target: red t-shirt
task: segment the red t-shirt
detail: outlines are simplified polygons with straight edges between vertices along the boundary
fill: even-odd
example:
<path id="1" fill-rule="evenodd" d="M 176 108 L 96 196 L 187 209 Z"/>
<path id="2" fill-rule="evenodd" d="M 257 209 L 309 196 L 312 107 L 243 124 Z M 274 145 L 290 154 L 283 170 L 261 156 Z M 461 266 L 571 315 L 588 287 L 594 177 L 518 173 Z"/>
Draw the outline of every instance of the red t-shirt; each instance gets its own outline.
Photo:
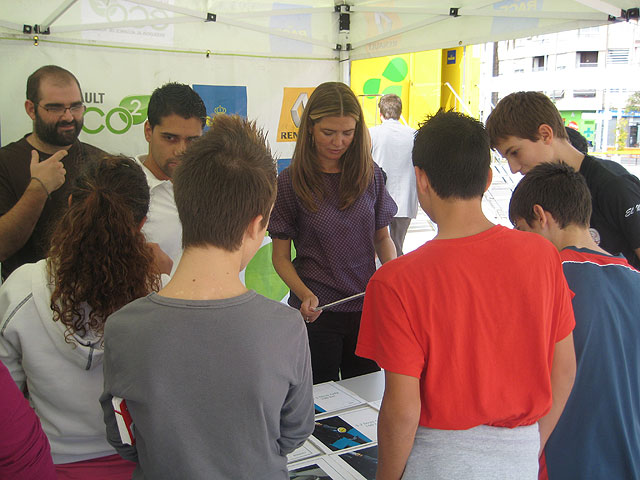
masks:
<path id="1" fill-rule="evenodd" d="M 384 265 L 372 278 L 367 288 L 356 354 L 375 360 L 384 370 L 419 378 L 421 391 L 420 425 L 438 429 L 466 429 L 481 425 L 512 427 L 532 424 L 549 411 L 552 401 L 550 375 L 555 344 L 571 333 L 575 325 L 571 301 L 572 295 L 564 278 L 559 255 L 552 243 L 537 235 L 496 226 L 477 235 L 456 239 L 431 241 L 417 250 Z"/>

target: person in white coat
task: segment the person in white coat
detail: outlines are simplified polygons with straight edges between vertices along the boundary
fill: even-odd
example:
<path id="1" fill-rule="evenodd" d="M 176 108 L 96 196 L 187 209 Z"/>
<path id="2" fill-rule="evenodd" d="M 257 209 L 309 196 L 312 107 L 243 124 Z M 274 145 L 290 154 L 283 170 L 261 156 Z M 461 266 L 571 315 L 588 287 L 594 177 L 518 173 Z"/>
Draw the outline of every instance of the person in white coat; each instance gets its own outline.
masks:
<path id="1" fill-rule="evenodd" d="M 370 128 L 370 133 L 372 145 L 372 155 L 375 162 L 387 175 L 386 187 L 399 209 L 390 224 L 390 235 L 399 257 L 403 254 L 403 243 L 412 218 L 416 218 L 418 205 L 417 198 L 414 168 L 412 162 L 412 152 L 414 140 L 415 130 L 403 124 L 399 121 L 402 111 L 402 102 L 399 96 L 392 94 L 388 94 L 381 97 L 379 103 L 380 117 L 383 124 Z"/>
<path id="2" fill-rule="evenodd" d="M 149 202 L 149 192 L 144 173 L 134 160 L 124 157 L 106 157 L 90 164 L 75 180 L 69 199 L 69 208 L 57 224 L 47 258 L 18 268 L 0 288 L 0 360 L 5 364 L 19 388 L 25 393 L 40 419 L 51 446 L 51 452 L 59 479 L 75 479 L 130 478 L 135 464 L 122 460 L 107 442 L 99 399 L 103 386 L 103 352 L 102 337 L 107 316 L 131 301 L 159 288 L 159 279 L 153 253 L 140 230 L 145 220 Z"/>

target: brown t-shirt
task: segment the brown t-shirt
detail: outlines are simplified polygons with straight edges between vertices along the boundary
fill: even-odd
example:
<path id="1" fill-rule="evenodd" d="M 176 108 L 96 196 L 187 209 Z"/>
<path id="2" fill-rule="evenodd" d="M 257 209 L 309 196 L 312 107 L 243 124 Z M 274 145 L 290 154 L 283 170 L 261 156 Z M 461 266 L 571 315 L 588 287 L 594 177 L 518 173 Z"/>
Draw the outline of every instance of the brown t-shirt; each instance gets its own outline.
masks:
<path id="1" fill-rule="evenodd" d="M 45 257 L 49 244 L 49 237 L 56 223 L 61 217 L 68 205 L 67 201 L 71 187 L 80 170 L 81 166 L 89 160 L 106 154 L 107 153 L 88 144 L 76 141 L 69 150 L 67 155 L 62 161 L 65 167 L 66 175 L 65 183 L 57 190 L 51 193 L 50 197 L 47 201 L 32 234 L 23 247 L 3 262 L 1 270 L 2 278 L 6 278 L 11 272 L 23 264 L 35 262 Z M 22 139 L 0 148 L 0 216 L 8 212 L 19 201 L 30 181 L 30 171 L 31 151 L 35 149 L 26 141 L 27 134 Z M 40 161 L 47 160 L 51 155 L 38 150 Z"/>

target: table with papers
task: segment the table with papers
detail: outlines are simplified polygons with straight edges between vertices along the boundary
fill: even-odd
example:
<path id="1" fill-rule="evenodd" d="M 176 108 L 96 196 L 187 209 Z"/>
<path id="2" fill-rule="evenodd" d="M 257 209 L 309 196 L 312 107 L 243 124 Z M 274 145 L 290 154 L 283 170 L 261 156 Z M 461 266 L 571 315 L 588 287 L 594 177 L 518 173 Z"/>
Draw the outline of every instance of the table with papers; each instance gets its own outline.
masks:
<path id="1" fill-rule="evenodd" d="M 384 391 L 384 372 L 377 372 L 341 381 L 314 385 L 314 399 L 316 427 L 313 434 L 303 445 L 288 456 L 290 479 L 353 480 L 374 480 L 377 464 L 377 421 L 382 395 Z"/>

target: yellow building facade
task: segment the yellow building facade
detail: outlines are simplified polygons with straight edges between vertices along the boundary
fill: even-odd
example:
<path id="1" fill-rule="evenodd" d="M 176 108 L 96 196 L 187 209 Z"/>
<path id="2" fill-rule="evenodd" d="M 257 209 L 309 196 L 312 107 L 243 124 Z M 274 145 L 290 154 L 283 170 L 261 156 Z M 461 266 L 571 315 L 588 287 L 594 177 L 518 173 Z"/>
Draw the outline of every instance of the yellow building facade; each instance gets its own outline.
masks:
<path id="1" fill-rule="evenodd" d="M 369 127 L 379 124 L 380 120 L 377 106 L 380 96 L 391 93 L 396 94 L 401 97 L 403 104 L 403 119 L 410 127 L 417 128 L 427 115 L 435 113 L 440 108 L 456 110 L 478 118 L 479 114 L 479 94 L 480 62 L 479 49 L 469 46 L 448 49 L 425 51 L 406 54 L 352 61 L 351 66 L 351 87 L 361 101 L 365 115 L 365 121 Z"/>

